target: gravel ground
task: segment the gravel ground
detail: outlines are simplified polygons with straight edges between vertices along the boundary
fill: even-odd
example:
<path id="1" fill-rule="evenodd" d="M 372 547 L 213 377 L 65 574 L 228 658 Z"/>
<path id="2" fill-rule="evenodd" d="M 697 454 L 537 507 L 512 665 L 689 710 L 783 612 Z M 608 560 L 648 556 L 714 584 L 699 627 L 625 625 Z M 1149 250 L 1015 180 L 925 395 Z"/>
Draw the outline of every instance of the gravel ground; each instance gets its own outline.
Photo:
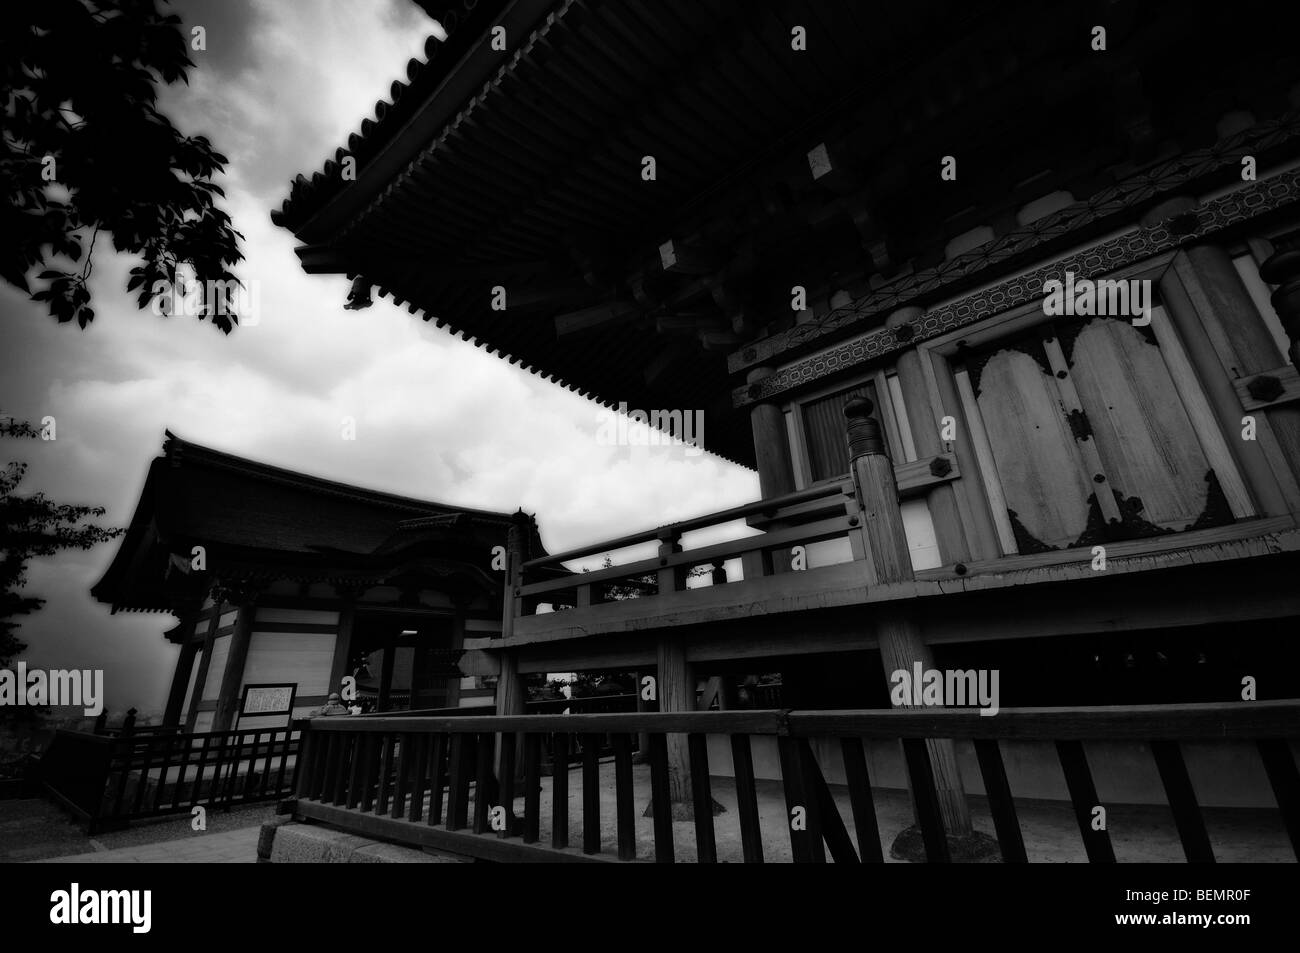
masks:
<path id="1" fill-rule="evenodd" d="M 100 833 L 88 838 L 65 812 L 55 805 L 40 799 L 0 800 L 0 862 L 20 862 L 176 840 L 193 836 L 189 813 L 146 823 L 139 823 L 124 830 Z M 274 815 L 275 805 L 271 803 L 233 807 L 229 812 L 211 811 L 207 813 L 207 832 L 221 832 L 259 825 Z"/>

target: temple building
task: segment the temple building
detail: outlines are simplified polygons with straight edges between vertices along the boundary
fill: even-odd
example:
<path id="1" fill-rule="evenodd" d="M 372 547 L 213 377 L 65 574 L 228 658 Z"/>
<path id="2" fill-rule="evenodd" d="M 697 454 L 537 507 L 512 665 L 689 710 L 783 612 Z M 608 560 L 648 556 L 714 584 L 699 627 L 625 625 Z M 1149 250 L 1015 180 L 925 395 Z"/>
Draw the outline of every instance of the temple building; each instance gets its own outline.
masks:
<path id="1" fill-rule="evenodd" d="M 168 433 L 160 456 L 151 462 L 142 494 L 114 560 L 91 594 L 117 611 L 171 612 L 180 622 L 165 635 L 180 651 L 164 715 L 164 724 L 195 732 L 282 726 L 321 707 L 332 692 L 344 693 L 349 704 L 375 711 L 451 708 L 492 704 L 493 689 L 457 666 L 466 649 L 501 631 L 501 561 L 512 533 L 541 553 L 536 527 L 528 517 L 452 507 L 347 485 L 267 465 L 193 444 Z M 275 687 L 292 700 L 291 710 L 267 716 L 241 710 L 248 686 Z M 347 677 L 354 678 L 355 694 L 342 692 Z"/>
<path id="2" fill-rule="evenodd" d="M 298 178 L 273 220 L 296 235 L 304 269 L 352 278 L 351 307 L 378 296 L 599 404 L 702 414 L 705 449 L 758 472 L 761 500 L 665 527 L 611 525 L 606 539 L 550 557 L 512 550 L 502 626 L 474 658 L 497 674 L 496 712 L 522 712 L 522 674 L 607 669 L 656 673 L 661 710 L 734 707 L 743 680 L 779 672 L 784 709 L 887 708 L 893 671 L 996 669 L 1003 707 L 1241 701 L 1298 697 L 1300 406 L 1295 364 L 1300 326 L 1300 73 L 1290 34 L 1230 6 L 1163 2 L 904 4 L 482 0 L 424 5 L 444 28 L 321 170 Z M 1260 765 L 1216 749 L 1187 755 L 1203 803 L 1254 806 L 1270 798 Z M 960 794 L 982 791 L 970 747 L 936 739 L 930 749 L 950 831 L 970 825 Z M 1160 797 L 1153 771 L 1102 745 L 1091 753 L 1097 782 L 1121 800 Z M 1059 771 L 1010 743 L 1007 769 L 1018 796 L 1065 797 Z M 731 542 L 691 545 L 688 534 L 728 523 L 762 531 Z M 886 749 L 868 747 L 872 777 L 886 786 L 907 783 Z M 615 566 L 577 576 L 555 574 L 609 552 Z M 690 783 L 685 741 L 672 751 L 674 782 Z M 760 773 L 776 771 L 776 746 L 754 753 Z M 634 579 L 640 598 L 610 597 Z"/>

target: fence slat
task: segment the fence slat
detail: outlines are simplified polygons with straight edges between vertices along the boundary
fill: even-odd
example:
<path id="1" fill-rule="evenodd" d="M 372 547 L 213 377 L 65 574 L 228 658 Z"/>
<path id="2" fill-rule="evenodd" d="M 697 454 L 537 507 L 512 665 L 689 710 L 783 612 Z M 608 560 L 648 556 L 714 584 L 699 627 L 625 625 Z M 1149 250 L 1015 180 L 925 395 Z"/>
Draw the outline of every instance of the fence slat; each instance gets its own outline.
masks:
<path id="1" fill-rule="evenodd" d="M 649 752 L 652 795 L 652 806 L 656 863 L 675 863 L 674 853 L 666 737 L 662 732 L 654 732 L 649 734 Z"/>
<path id="2" fill-rule="evenodd" d="M 1289 744 L 1282 739 L 1265 739 L 1256 743 L 1296 857 L 1300 860 L 1300 777 Z"/>
<path id="3" fill-rule="evenodd" d="M 599 774 L 599 752 L 601 737 L 593 734 L 582 735 L 583 822 L 583 853 L 588 854 L 599 854 L 601 841 L 600 835 Z"/>
<path id="4" fill-rule="evenodd" d="M 830 849 L 832 859 L 837 863 L 860 863 L 837 806 L 822 773 L 814 752 L 808 739 L 799 739 L 800 758 L 806 778 L 806 789 L 812 792 L 817 809 L 817 823 L 826 846 Z"/>
<path id="5" fill-rule="evenodd" d="M 568 770 L 569 738 L 567 734 L 558 733 L 554 735 L 552 747 L 552 791 L 553 795 L 552 814 L 552 848 L 563 849 L 568 846 Z"/>
<path id="6" fill-rule="evenodd" d="M 633 861 L 636 856 L 635 818 L 632 757 L 632 735 L 624 733 L 615 733 L 611 739 L 615 754 L 615 786 L 617 841 L 617 856 L 620 861 Z"/>
<path id="7" fill-rule="evenodd" d="M 505 815 L 505 825 L 499 833 L 500 838 L 507 838 L 515 835 L 514 796 L 516 735 L 508 732 L 500 735 L 500 776 L 498 780 L 500 794 L 499 799 Z"/>
<path id="8" fill-rule="evenodd" d="M 489 813 L 494 797 L 494 781 L 492 773 L 492 761 L 495 737 L 490 734 L 479 734 L 476 739 L 475 792 L 472 831 L 478 835 L 489 829 Z"/>
<path id="9" fill-rule="evenodd" d="M 688 746 L 692 787 L 694 823 L 698 863 L 717 863 L 717 858 L 707 751 L 707 735 L 693 733 L 688 735 Z"/>
<path id="10" fill-rule="evenodd" d="M 395 774 L 395 785 L 392 802 L 391 817 L 400 818 L 405 811 L 408 786 L 407 775 L 411 769 L 413 760 L 411 751 L 413 735 L 409 733 L 403 733 L 398 740 L 397 758 Z"/>
<path id="11" fill-rule="evenodd" d="M 1028 861 L 1017 813 L 997 740 L 975 739 L 974 746 L 992 815 L 1002 857 L 1004 863 L 1024 863 Z"/>
<path id="12" fill-rule="evenodd" d="M 949 863 L 951 859 L 945 830 L 940 810 L 933 772 L 929 757 L 927 742 L 923 739 L 905 738 L 902 743 L 918 819 L 921 829 L 928 863 Z"/>
<path id="13" fill-rule="evenodd" d="M 1160 776 L 1166 792 L 1187 861 L 1194 863 L 1214 863 L 1215 859 L 1212 847 L 1187 769 L 1178 742 L 1170 741 L 1152 741 L 1151 748 Z"/>
<path id="14" fill-rule="evenodd" d="M 443 823 L 444 790 L 447 786 L 448 764 L 448 738 L 446 734 L 439 733 L 434 736 L 429 766 L 430 772 L 430 804 L 427 822 L 429 826 L 435 826 Z M 450 823 L 446 828 L 451 829 Z"/>
<path id="15" fill-rule="evenodd" d="M 413 772 L 407 820 L 418 823 L 423 817 L 423 803 L 427 785 L 428 761 L 431 736 L 425 735 L 412 736 L 414 747 Z"/>
<path id="16" fill-rule="evenodd" d="M 862 742 L 859 738 L 846 737 L 841 739 L 841 748 L 855 829 L 859 858 L 864 863 L 882 863 L 884 860 L 874 802 Z"/>
<path id="17" fill-rule="evenodd" d="M 748 735 L 735 734 L 731 736 L 733 772 L 735 778 L 743 857 L 745 863 L 764 863 L 751 743 Z"/>
<path id="18" fill-rule="evenodd" d="M 790 834 L 793 861 L 797 863 L 823 863 L 825 858 L 820 827 L 818 823 L 818 807 L 812 793 L 806 790 L 806 776 L 797 739 L 785 736 L 778 736 L 778 749 L 786 807 L 785 822 Z"/>
<path id="19" fill-rule="evenodd" d="M 1092 810 L 1098 806 L 1098 799 L 1082 743 L 1076 740 L 1056 741 L 1057 753 L 1065 778 L 1077 822 L 1089 860 L 1093 863 L 1114 863 L 1115 858 L 1107 830 L 1093 830 L 1092 825 Z"/>

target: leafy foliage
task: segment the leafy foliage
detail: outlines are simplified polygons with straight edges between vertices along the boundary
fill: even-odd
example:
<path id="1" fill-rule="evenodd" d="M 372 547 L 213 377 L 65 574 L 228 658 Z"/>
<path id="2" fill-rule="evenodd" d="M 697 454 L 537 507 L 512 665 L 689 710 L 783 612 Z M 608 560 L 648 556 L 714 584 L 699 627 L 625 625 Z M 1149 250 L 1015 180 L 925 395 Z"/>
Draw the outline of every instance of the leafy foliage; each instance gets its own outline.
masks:
<path id="1" fill-rule="evenodd" d="M 65 549 L 87 549 L 121 535 L 122 529 L 106 528 L 87 520 L 104 516 L 105 508 L 56 503 L 40 492 L 21 496 L 18 491 L 27 470 L 26 463 L 10 462 L 0 469 L 0 668 L 6 668 L 27 646 L 17 638 L 18 617 L 37 611 L 44 605 L 44 599 L 20 593 L 27 581 L 27 565 L 32 558 L 53 555 Z M 28 423 L 10 420 L 0 415 L 0 437 L 35 438 L 40 433 Z"/>
<path id="2" fill-rule="evenodd" d="M 138 291 L 138 307 L 184 298 L 190 271 L 200 290 L 198 312 L 228 334 L 236 320 L 231 299 L 239 281 L 229 269 L 244 259 L 230 217 L 214 203 L 224 192 L 211 180 L 228 162 L 204 136 L 184 137 L 156 107 L 158 85 L 185 80 L 192 65 L 178 15 L 163 15 L 156 0 L 6 0 L 0 7 L 0 68 L 3 72 L 3 133 L 0 144 L 0 275 L 34 300 L 47 302 L 51 317 L 85 327 L 94 317 L 88 285 L 96 239 L 105 232 L 115 250 L 137 256 L 141 263 L 132 268 L 126 291 Z M 48 258 L 82 264 L 79 270 L 44 269 L 36 278 L 49 284 L 33 292 L 27 275 Z"/>

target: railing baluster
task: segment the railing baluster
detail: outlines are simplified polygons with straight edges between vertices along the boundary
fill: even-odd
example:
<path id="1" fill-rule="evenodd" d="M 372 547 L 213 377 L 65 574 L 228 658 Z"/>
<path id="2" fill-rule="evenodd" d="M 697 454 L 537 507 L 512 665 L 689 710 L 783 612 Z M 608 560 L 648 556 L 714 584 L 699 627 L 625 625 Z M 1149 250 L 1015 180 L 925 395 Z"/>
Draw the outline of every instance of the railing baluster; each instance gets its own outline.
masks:
<path id="1" fill-rule="evenodd" d="M 331 801 L 333 797 L 332 782 L 338 773 L 341 752 L 346 738 L 341 732 L 329 732 L 327 736 L 328 743 L 321 783 L 316 788 L 319 798 L 322 802 Z"/>
<path id="2" fill-rule="evenodd" d="M 656 863 L 675 863 L 674 852 L 666 736 L 661 731 L 649 734 L 649 750 Z"/>
<path id="3" fill-rule="evenodd" d="M 274 743 L 278 733 L 271 729 L 266 745 L 265 752 L 263 756 L 263 769 L 258 794 L 259 798 L 265 798 L 270 788 L 272 769 L 272 762 L 274 754 Z M 262 734 L 260 731 L 257 736 L 259 746 Z"/>
<path id="4" fill-rule="evenodd" d="M 790 833 L 793 860 L 797 863 L 824 863 L 825 858 L 820 827 L 818 820 L 819 811 L 814 792 L 808 790 L 806 784 L 806 773 L 802 762 L 801 751 L 796 739 L 781 735 L 777 740 L 786 805 L 785 823 Z M 797 811 L 802 812 L 802 828 L 797 830 L 794 825 Z"/>
<path id="5" fill-rule="evenodd" d="M 1151 748 L 1174 818 L 1186 859 L 1195 863 L 1214 863 L 1215 859 L 1212 847 L 1186 766 L 1178 743 L 1173 741 L 1152 741 Z"/>
<path id="6" fill-rule="evenodd" d="M 395 785 L 392 802 L 391 817 L 400 818 L 405 811 L 408 787 L 407 776 L 411 768 L 413 760 L 411 748 L 413 736 L 409 733 L 402 733 L 398 741 L 398 750 L 395 774 Z"/>
<path id="7" fill-rule="evenodd" d="M 974 739 L 974 746 L 989 803 L 1002 856 L 1004 863 L 1027 863 L 1027 858 L 1022 833 L 1000 750 L 998 741 L 993 739 Z"/>
<path id="8" fill-rule="evenodd" d="M 701 863 L 716 863 L 717 859 L 707 749 L 707 735 L 692 732 L 688 737 L 688 743 L 692 788 L 697 859 Z"/>
<path id="9" fill-rule="evenodd" d="M 760 863 L 764 861 L 751 745 L 749 735 L 732 734 L 731 744 L 744 863 Z"/>
<path id="10" fill-rule="evenodd" d="M 856 737 L 841 738 L 841 746 L 860 861 L 867 863 L 882 863 L 884 859 L 871 786 L 861 739 Z"/>
<path id="11" fill-rule="evenodd" d="M 208 734 L 204 736 L 196 771 L 196 775 L 190 799 L 191 804 L 197 803 L 203 796 L 204 772 L 210 751 L 212 736 Z M 315 777 L 314 770 L 307 779 L 307 789 L 304 796 L 308 798 L 312 797 L 310 786 L 311 779 Z M 320 744 L 319 739 L 314 742 L 319 749 Z M 319 756 L 313 751 L 315 760 L 319 760 Z"/>
<path id="12" fill-rule="evenodd" d="M 394 752 L 396 741 L 396 735 L 384 732 L 380 737 L 381 764 L 380 762 L 378 792 L 375 807 L 376 816 L 388 813 L 392 787 L 391 775 L 393 770 Z"/>
<path id="13" fill-rule="evenodd" d="M 1300 776 L 1288 741 L 1284 739 L 1260 739 L 1257 744 L 1265 769 L 1296 857 L 1300 860 Z"/>
<path id="14" fill-rule="evenodd" d="M 1105 829 L 1097 830 L 1092 829 L 1092 812 L 1099 802 L 1082 743 L 1076 740 L 1056 741 L 1058 756 L 1066 781 L 1077 823 L 1090 862 L 1116 862 L 1108 833 Z"/>
<path id="15" fill-rule="evenodd" d="M 413 822 L 421 821 L 423 814 L 423 802 L 427 786 L 428 762 L 431 738 L 424 734 L 409 736 L 414 746 L 413 753 L 413 775 L 407 819 Z"/>
<path id="16" fill-rule="evenodd" d="M 552 808 L 552 848 L 563 849 L 568 847 L 568 763 L 569 735 L 557 732 L 553 739 L 552 751 L 553 755 L 552 784 L 553 801 Z"/>
<path id="17" fill-rule="evenodd" d="M 151 741 L 147 739 L 142 742 L 138 742 L 134 737 L 130 742 L 134 748 L 137 743 L 144 743 L 144 754 L 143 763 L 133 802 L 132 813 L 140 813 L 149 778 L 149 772 L 153 753 Z"/>
<path id="18" fill-rule="evenodd" d="M 805 791 L 812 794 L 812 800 L 816 807 L 816 823 L 825 844 L 829 849 L 833 860 L 837 863 L 860 863 L 837 806 L 821 771 L 816 757 L 807 738 L 798 739 L 801 765 L 805 773 Z"/>
<path id="19" fill-rule="evenodd" d="M 174 812 L 179 809 L 185 785 L 185 780 L 192 750 L 192 739 L 184 735 L 177 735 L 181 757 L 178 766 L 178 776 L 173 789 L 171 808 Z"/>
<path id="20" fill-rule="evenodd" d="M 292 743 L 292 735 L 293 731 L 292 722 L 287 728 L 283 729 L 284 735 L 283 745 L 276 760 L 277 766 L 275 785 L 273 793 L 278 796 L 284 792 L 285 776 Z"/>
<path id="21" fill-rule="evenodd" d="M 615 760 L 615 782 L 617 845 L 618 860 L 633 861 L 636 856 L 636 846 L 632 756 L 631 752 L 632 738 L 630 734 L 616 733 L 612 737 Z"/>
<path id="22" fill-rule="evenodd" d="M 347 784 L 351 767 L 355 762 L 359 753 L 357 741 L 360 736 L 356 733 L 341 734 L 339 759 L 335 770 L 330 800 L 332 804 L 339 805 L 344 804 L 348 795 Z"/>
<path id="23" fill-rule="evenodd" d="M 498 832 L 498 837 L 505 838 L 515 835 L 514 798 L 514 787 L 516 735 L 512 732 L 506 732 L 499 735 L 500 753 L 500 776 L 498 780 L 500 794 L 499 799 L 505 815 L 505 824 L 502 830 Z"/>
<path id="24" fill-rule="evenodd" d="M 475 790 L 472 832 L 479 835 L 489 829 L 489 815 L 494 793 L 494 780 L 492 772 L 492 763 L 495 740 L 495 736 L 491 734 L 479 734 L 476 739 Z"/>
<path id="25" fill-rule="evenodd" d="M 468 734 L 454 733 L 451 737 L 448 770 L 447 817 L 446 824 L 447 830 L 460 830 L 468 825 L 468 798 L 470 775 L 469 765 L 473 755 L 473 736 Z"/>
<path id="26" fill-rule="evenodd" d="M 583 853 L 588 854 L 596 854 L 600 852 L 600 846 L 599 765 L 598 758 L 600 742 L 600 736 L 593 734 L 582 735 L 583 820 Z"/>
<path id="27" fill-rule="evenodd" d="M 904 738 L 902 743 L 918 819 L 921 829 L 928 863 L 947 863 L 951 861 L 946 832 L 941 813 L 926 740 L 918 738 Z"/>
<path id="28" fill-rule="evenodd" d="M 174 736 L 165 735 L 157 738 L 157 742 L 151 740 L 150 744 L 158 743 L 162 753 L 159 781 L 154 797 L 153 813 L 161 813 L 163 809 L 163 796 L 166 789 L 167 777 L 171 761 L 172 748 L 174 744 Z"/>
<path id="29" fill-rule="evenodd" d="M 443 823 L 444 789 L 447 783 L 448 735 L 444 733 L 439 733 L 434 736 L 430 764 L 430 804 L 427 822 L 429 826 L 435 826 Z M 450 822 L 446 828 L 451 829 Z"/>
<path id="30" fill-rule="evenodd" d="M 361 804 L 363 786 L 365 782 L 365 765 L 368 754 L 367 747 L 367 734 L 358 732 L 353 734 L 353 755 L 348 778 L 346 796 L 344 806 L 350 809 L 355 809 Z"/>
<path id="31" fill-rule="evenodd" d="M 364 813 L 369 813 L 373 811 L 376 786 L 377 757 L 381 736 L 377 734 L 368 732 L 360 734 L 360 740 L 361 750 L 359 756 L 362 763 L 361 771 L 360 810 Z"/>
<path id="32" fill-rule="evenodd" d="M 524 736 L 524 817 L 523 840 L 526 844 L 536 843 L 540 838 L 540 784 L 541 734 L 527 732 Z"/>

